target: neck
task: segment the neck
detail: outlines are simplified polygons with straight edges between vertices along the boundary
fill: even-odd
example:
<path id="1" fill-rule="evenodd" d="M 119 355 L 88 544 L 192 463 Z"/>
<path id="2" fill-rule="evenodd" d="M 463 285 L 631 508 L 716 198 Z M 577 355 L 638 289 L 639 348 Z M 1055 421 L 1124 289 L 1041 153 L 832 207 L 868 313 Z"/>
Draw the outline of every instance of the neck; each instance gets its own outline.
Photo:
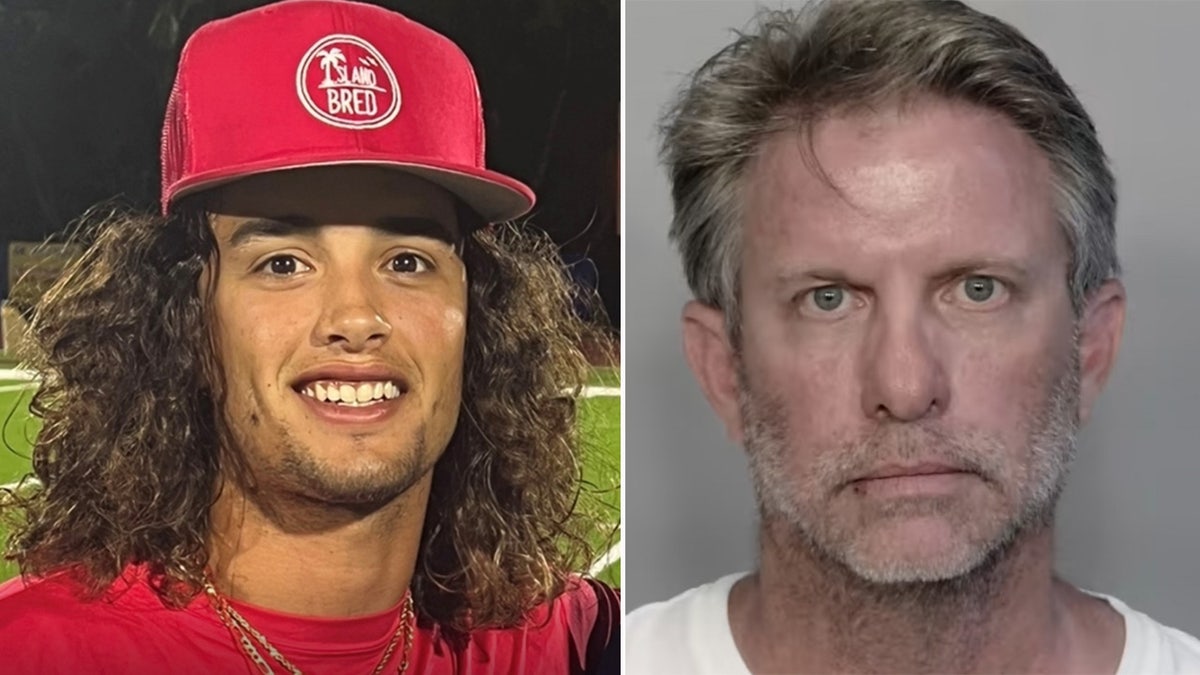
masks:
<path id="1" fill-rule="evenodd" d="M 1024 535 L 978 570 L 962 578 L 945 582 L 882 585 L 864 581 L 836 562 L 820 557 L 785 526 L 768 522 L 763 525 L 761 570 L 758 575 L 739 583 L 730 597 L 730 617 L 738 647 L 754 672 L 787 672 L 802 662 L 810 672 L 923 672 L 1040 671 L 1064 665 L 1065 609 L 1052 573 L 1052 527 Z"/>
<path id="2" fill-rule="evenodd" d="M 218 591 L 235 600 L 281 612 L 316 617 L 346 617 L 385 611 L 399 604 L 410 585 L 414 571 L 433 472 L 388 503 L 367 510 L 323 503 L 293 496 L 271 497 L 249 493 L 235 481 L 224 481 L 211 512 L 210 573 Z"/>

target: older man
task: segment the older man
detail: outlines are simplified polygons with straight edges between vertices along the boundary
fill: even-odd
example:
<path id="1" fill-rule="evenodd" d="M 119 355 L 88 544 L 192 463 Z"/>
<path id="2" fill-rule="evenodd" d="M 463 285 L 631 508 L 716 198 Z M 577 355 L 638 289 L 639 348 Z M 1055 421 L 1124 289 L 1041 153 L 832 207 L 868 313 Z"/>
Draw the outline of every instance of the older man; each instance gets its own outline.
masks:
<path id="1" fill-rule="evenodd" d="M 684 346 L 689 365 L 730 437 L 747 449 L 761 517 L 760 566 L 752 575 L 732 575 L 630 615 L 628 668 L 633 673 L 918 672 L 1192 672 L 1200 670 L 1200 642 L 1108 597 L 1085 593 L 1054 576 L 1054 513 L 1081 423 L 1086 421 L 1115 361 L 1126 313 L 1114 243 L 1115 185 L 1093 125 L 1077 98 L 1040 51 L 1009 26 L 956 2 L 822 2 L 798 12 L 773 12 L 701 66 L 665 120 L 663 146 L 676 208 L 671 234 L 681 252 L 694 299 L 683 311 Z"/>
<path id="2" fill-rule="evenodd" d="M 288 0 L 205 25 L 185 45 L 167 112 L 162 142 L 162 216 L 116 213 L 94 226 L 92 248 L 45 297 L 32 324 L 33 366 L 43 378 L 33 409 L 45 422 L 33 454 L 37 483 L 10 495 L 23 510 L 12 548 L 25 576 L 0 587 L 0 663 L 11 673 L 460 672 L 579 673 L 597 663 L 620 621 L 614 592 L 571 573 L 585 558 L 587 520 L 573 511 L 578 493 L 573 397 L 587 369 L 579 348 L 586 330 L 571 314 L 570 293 L 548 243 L 488 225 L 527 212 L 534 198 L 527 186 L 484 167 L 482 110 L 472 66 L 454 42 L 400 15 L 368 4 L 326 0 Z"/>

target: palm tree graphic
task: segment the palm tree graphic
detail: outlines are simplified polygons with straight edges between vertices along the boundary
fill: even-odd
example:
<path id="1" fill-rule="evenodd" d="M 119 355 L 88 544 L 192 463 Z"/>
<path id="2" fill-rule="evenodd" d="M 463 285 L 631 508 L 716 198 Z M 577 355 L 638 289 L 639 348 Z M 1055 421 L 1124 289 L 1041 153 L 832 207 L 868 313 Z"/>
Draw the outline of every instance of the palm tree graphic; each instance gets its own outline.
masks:
<path id="1" fill-rule="evenodd" d="M 318 51 L 316 55 L 320 57 L 319 67 L 323 69 L 325 77 L 320 87 L 333 86 L 337 84 L 331 76 L 331 69 L 337 71 L 342 82 L 346 81 L 345 70 L 338 67 L 347 60 L 341 49 L 334 47 L 331 48 Z"/>

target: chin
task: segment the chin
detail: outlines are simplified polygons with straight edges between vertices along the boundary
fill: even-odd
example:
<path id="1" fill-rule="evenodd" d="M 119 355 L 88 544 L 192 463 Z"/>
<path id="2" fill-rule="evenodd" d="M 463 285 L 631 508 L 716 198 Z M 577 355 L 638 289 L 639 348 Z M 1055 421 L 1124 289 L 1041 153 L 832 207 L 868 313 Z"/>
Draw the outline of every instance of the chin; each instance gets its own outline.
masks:
<path id="1" fill-rule="evenodd" d="M 992 547 L 949 535 L 923 534 L 904 539 L 887 536 L 881 540 L 868 537 L 860 538 L 838 556 L 852 573 L 867 581 L 887 584 L 941 581 L 955 578 L 969 573 L 985 561 Z"/>
<path id="2" fill-rule="evenodd" d="M 903 584 L 948 581 L 969 575 L 993 561 L 997 553 L 1009 548 L 1015 533 L 1001 522 L 972 519 L 968 509 L 964 518 L 962 512 L 894 516 L 880 520 L 858 529 L 839 546 L 835 545 L 825 551 L 862 580 L 879 584 Z"/>
<path id="3" fill-rule="evenodd" d="M 432 469 L 434 459 L 427 456 L 424 443 L 418 439 L 402 446 L 395 443 L 383 444 L 375 438 L 368 440 L 360 439 L 336 449 L 325 448 L 323 453 L 314 448 L 289 448 L 279 462 L 278 479 L 292 485 L 301 493 L 314 500 L 340 504 L 376 504 L 390 501 L 412 488 Z"/>
<path id="4" fill-rule="evenodd" d="M 347 469 L 311 471 L 292 475 L 293 482 L 302 493 L 315 501 L 344 505 L 377 505 L 392 501 L 406 492 L 419 482 L 425 472 L 413 464 L 406 464 L 395 468 L 357 467 Z"/>

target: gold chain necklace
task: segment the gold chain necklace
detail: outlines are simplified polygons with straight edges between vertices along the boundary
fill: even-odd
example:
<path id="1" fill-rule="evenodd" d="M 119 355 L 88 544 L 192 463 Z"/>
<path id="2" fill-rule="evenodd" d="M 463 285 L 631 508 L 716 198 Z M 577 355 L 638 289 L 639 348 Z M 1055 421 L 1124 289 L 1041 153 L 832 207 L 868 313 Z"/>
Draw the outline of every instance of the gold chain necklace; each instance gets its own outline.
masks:
<path id="1" fill-rule="evenodd" d="M 228 629 L 235 635 L 242 650 L 257 666 L 263 675 L 274 675 L 274 670 L 255 646 L 254 641 L 258 642 L 285 670 L 293 675 L 303 675 L 301 671 L 291 663 L 218 592 L 212 582 L 206 580 L 204 590 L 210 599 L 212 606 Z M 397 668 L 398 675 L 403 675 L 407 672 L 414 631 L 413 625 L 414 612 L 411 592 L 406 592 L 404 604 L 398 628 L 392 637 L 372 675 L 379 675 L 392 656 L 402 634 L 404 638 L 404 647 L 400 663 Z"/>

